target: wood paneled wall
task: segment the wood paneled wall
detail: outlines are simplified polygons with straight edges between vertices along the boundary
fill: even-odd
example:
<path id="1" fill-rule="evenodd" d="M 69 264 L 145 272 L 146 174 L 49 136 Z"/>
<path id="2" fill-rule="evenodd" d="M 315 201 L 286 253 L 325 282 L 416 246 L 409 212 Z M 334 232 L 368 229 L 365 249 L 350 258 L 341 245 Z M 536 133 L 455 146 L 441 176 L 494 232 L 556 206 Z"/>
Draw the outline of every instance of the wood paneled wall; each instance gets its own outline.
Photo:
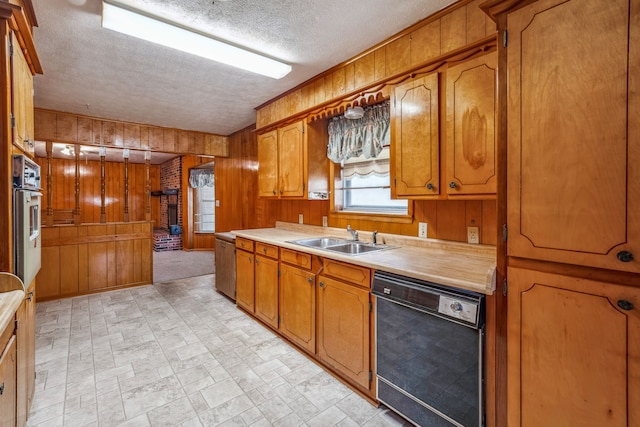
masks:
<path id="1" fill-rule="evenodd" d="M 90 161 L 80 160 L 80 215 L 81 223 L 100 223 L 101 193 L 101 164 L 97 161 Z M 61 159 L 53 158 L 52 163 L 52 207 L 54 211 L 61 210 L 73 210 L 75 206 L 75 159 Z M 105 199 L 107 222 L 124 222 L 124 163 L 107 162 L 105 166 Z M 129 221 L 144 221 L 146 212 L 146 173 L 144 164 L 128 163 L 129 195 Z M 151 189 L 155 189 L 160 187 L 160 167 L 153 164 L 150 168 Z M 42 175 L 43 201 L 43 213 L 46 209 L 47 191 L 47 177 L 46 173 Z M 159 221 L 159 205 L 152 198 L 152 220 Z M 47 158 L 35 158 L 42 171 L 46 171 Z"/>
<path id="2" fill-rule="evenodd" d="M 215 171 L 216 181 L 216 198 L 221 201 L 216 213 L 216 230 L 220 232 L 241 229 L 273 227 L 276 221 L 298 222 L 298 215 L 303 214 L 305 224 L 322 225 L 322 216 L 328 216 L 328 225 L 332 227 L 346 228 L 347 224 L 360 231 L 374 231 L 413 236 L 418 236 L 418 222 L 426 222 L 428 226 L 428 237 L 440 239 L 466 242 L 467 236 L 466 227 L 470 225 L 480 227 L 481 244 L 496 245 L 497 235 L 496 200 L 444 201 L 414 201 L 414 220 L 406 223 L 379 221 L 358 218 L 348 219 L 330 214 L 328 201 L 287 200 L 259 199 L 257 195 L 257 142 L 252 127 L 229 136 L 229 158 L 216 159 Z"/>

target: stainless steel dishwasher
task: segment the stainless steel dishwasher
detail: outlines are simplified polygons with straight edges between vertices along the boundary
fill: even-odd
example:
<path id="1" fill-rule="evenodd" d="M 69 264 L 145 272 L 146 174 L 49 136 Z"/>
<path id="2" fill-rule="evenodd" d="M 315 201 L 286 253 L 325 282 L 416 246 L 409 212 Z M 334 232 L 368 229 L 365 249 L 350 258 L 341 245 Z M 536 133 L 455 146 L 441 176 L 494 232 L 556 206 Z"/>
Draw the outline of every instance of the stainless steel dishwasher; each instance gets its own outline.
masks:
<path id="1" fill-rule="evenodd" d="M 216 290 L 224 294 L 235 301 L 236 297 L 236 271 L 235 248 L 235 235 L 231 233 L 226 232 L 224 233 L 216 233 L 215 266 L 215 282 Z"/>
<path id="2" fill-rule="evenodd" d="M 376 351 L 377 395 L 379 400 L 418 426 L 441 427 L 480 427 L 484 425 L 484 295 L 446 287 L 393 274 L 375 272 L 372 292 L 376 297 Z"/>

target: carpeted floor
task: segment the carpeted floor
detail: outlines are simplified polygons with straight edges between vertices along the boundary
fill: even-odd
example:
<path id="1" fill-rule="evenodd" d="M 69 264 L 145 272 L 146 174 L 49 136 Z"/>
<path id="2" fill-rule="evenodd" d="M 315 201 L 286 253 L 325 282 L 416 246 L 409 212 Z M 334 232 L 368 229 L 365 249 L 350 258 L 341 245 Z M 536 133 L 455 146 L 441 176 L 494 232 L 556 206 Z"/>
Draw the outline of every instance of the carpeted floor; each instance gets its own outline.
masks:
<path id="1" fill-rule="evenodd" d="M 153 252 L 153 283 L 159 283 L 179 279 L 215 273 L 214 257 L 214 251 L 165 251 L 163 252 Z"/>

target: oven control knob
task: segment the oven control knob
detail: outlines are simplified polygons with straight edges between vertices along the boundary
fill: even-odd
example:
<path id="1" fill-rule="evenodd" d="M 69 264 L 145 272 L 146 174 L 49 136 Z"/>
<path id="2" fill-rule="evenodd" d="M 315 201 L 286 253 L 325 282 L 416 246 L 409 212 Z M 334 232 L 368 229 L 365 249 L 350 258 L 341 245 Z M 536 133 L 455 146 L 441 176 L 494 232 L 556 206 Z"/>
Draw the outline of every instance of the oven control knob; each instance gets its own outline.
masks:
<path id="1" fill-rule="evenodd" d="M 450 305 L 451 310 L 454 312 L 461 312 L 463 309 L 463 307 L 461 303 L 459 302 L 452 302 Z"/>

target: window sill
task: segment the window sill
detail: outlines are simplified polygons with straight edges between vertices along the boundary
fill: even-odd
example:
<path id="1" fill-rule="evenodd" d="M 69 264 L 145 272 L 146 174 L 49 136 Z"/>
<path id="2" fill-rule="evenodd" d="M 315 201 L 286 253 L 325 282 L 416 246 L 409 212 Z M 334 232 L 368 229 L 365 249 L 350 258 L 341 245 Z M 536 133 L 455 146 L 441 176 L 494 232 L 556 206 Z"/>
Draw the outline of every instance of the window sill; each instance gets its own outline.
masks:
<path id="1" fill-rule="evenodd" d="M 411 214 L 401 214 L 381 213 L 377 213 L 357 211 L 333 211 L 329 214 L 336 218 L 340 218 L 356 220 L 378 221 L 382 222 L 401 223 L 413 223 L 413 218 Z"/>

